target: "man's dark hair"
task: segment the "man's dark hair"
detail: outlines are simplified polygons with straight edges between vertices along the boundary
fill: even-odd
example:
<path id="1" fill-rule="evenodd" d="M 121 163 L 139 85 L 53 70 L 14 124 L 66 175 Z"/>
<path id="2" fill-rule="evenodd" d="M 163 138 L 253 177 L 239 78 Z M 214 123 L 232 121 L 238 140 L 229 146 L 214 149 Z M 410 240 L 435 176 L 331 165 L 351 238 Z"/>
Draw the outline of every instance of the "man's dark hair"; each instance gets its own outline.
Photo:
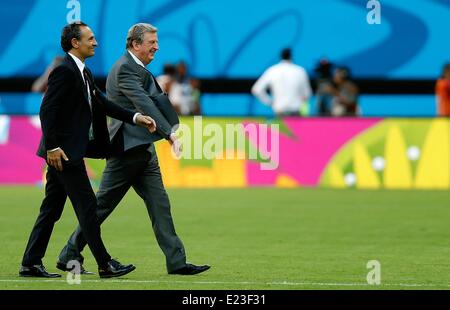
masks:
<path id="1" fill-rule="evenodd" d="M 317 74 L 317 78 L 320 79 L 331 79 L 332 74 L 333 64 L 329 62 L 329 60 L 325 58 L 324 58 L 322 59 L 321 59 L 314 69 L 315 73 Z"/>
<path id="2" fill-rule="evenodd" d="M 346 80 L 350 80 L 351 78 L 351 72 L 349 68 L 344 66 L 339 66 L 341 67 L 337 67 L 335 71 L 339 72 L 344 79 Z"/>
<path id="3" fill-rule="evenodd" d="M 171 75 L 171 76 L 175 75 L 176 71 L 176 69 L 174 65 L 172 64 L 165 64 L 163 68 L 163 73 L 167 75 Z"/>
<path id="4" fill-rule="evenodd" d="M 444 64 L 442 71 L 441 77 L 444 78 L 447 71 L 450 71 L 450 63 L 445 63 L 447 64 Z"/>
<path id="5" fill-rule="evenodd" d="M 68 52 L 72 49 L 72 45 L 71 40 L 74 38 L 78 40 L 82 39 L 81 38 L 81 29 L 82 25 L 87 27 L 88 25 L 80 21 L 78 21 L 67 25 L 63 28 L 61 36 L 61 46 L 64 52 Z"/>
<path id="6" fill-rule="evenodd" d="M 286 48 L 282 50 L 281 54 L 281 58 L 284 60 L 290 60 L 292 59 L 291 50 L 290 48 Z"/>

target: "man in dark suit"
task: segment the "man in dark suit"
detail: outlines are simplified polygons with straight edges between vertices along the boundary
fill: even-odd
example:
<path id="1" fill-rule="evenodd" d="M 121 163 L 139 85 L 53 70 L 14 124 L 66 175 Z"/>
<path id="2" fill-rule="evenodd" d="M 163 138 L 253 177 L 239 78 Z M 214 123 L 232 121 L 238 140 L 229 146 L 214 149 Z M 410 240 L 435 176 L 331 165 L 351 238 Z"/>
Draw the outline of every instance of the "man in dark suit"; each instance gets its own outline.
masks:
<path id="1" fill-rule="evenodd" d="M 46 179 L 45 197 L 40 208 L 40 212 L 32 231 L 23 258 L 19 275 L 26 277 L 45 277 L 49 278 L 60 277 L 60 274 L 48 273 L 42 263 L 55 222 L 60 219 L 67 196 L 70 199 L 88 245 L 97 262 L 100 277 L 105 278 L 122 276 L 134 270 L 134 265 L 123 265 L 110 257 L 101 238 L 99 222 L 96 215 L 97 201 L 86 172 L 83 157 L 102 158 L 108 156 L 110 145 L 106 120 L 106 115 L 119 119 L 133 125 L 135 123 L 153 132 L 157 127 L 152 118 L 114 104 L 106 99 L 94 83 L 91 73 L 84 63 L 85 59 L 94 55 L 97 44 L 93 33 L 87 25 L 81 22 L 77 22 L 64 26 L 61 37 L 61 45 L 66 54 L 62 64 L 55 68 L 49 76 L 48 85 L 40 110 L 40 117 L 43 134 L 37 154 L 45 159 L 48 164 Z M 69 271 L 65 264 L 61 269 Z"/>
<path id="2" fill-rule="evenodd" d="M 104 221 L 119 203 L 131 186 L 145 202 L 157 241 L 166 258 L 166 266 L 169 274 L 193 275 L 207 270 L 211 267 L 207 265 L 199 266 L 187 263 L 184 247 L 175 230 L 170 210 L 170 203 L 163 184 L 157 156 L 153 142 L 162 138 L 167 139 L 172 145 L 173 150 L 179 157 L 181 146 L 174 133 L 176 126 L 179 122 L 178 118 L 166 94 L 162 92 L 154 77 L 146 67 L 153 59 L 156 52 L 159 48 L 158 44 L 157 29 L 149 24 L 140 23 L 131 27 L 128 33 L 126 44 L 127 51 L 113 66 L 108 76 L 107 83 L 107 98 L 126 108 L 138 110 L 154 118 L 158 126 L 157 132 L 150 136 L 145 134 L 143 130 L 113 119 L 110 134 L 116 154 L 108 159 L 97 196 L 98 206 L 97 214 L 100 221 Z M 59 256 L 59 261 L 65 263 L 71 260 L 77 260 L 82 263 L 83 259 L 81 252 L 86 244 L 80 225 L 73 234 Z"/>

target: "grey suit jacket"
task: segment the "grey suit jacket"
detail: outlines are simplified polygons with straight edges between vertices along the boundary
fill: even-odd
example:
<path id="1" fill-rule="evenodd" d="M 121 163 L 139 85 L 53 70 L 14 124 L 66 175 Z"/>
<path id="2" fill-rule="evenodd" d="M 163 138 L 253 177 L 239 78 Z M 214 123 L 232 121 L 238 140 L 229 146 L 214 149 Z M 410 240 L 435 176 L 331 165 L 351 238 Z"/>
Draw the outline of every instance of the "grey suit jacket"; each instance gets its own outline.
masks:
<path id="1" fill-rule="evenodd" d="M 168 104 L 161 108 L 161 104 L 155 99 L 162 94 L 161 89 L 154 83 L 157 83 L 149 71 L 135 62 L 127 50 L 124 55 L 120 57 L 113 66 L 107 77 L 106 88 L 107 96 L 109 100 L 125 108 L 150 116 L 155 120 L 157 127 L 157 131 L 152 134 L 145 128 L 130 125 L 116 119 L 112 119 L 109 129 L 111 142 L 118 135 L 123 134 L 123 152 L 136 146 L 144 144 L 148 144 L 164 138 L 168 139 L 173 130 L 173 126 L 178 124 L 178 118 L 175 111 L 167 100 Z M 164 114 L 168 115 L 172 115 L 170 124 Z"/>

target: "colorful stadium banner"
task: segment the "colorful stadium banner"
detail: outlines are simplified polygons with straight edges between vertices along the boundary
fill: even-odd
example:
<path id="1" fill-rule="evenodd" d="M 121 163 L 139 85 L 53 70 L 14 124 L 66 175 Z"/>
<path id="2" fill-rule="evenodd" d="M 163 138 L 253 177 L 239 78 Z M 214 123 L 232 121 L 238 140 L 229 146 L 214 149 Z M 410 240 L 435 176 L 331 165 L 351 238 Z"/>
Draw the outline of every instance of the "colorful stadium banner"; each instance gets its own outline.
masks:
<path id="1" fill-rule="evenodd" d="M 371 189 L 450 189 L 450 120 L 441 118 L 432 119 L 332 118 L 286 118 L 282 120 L 274 120 L 238 118 L 182 118 L 182 124 L 190 133 L 189 138 L 183 130 L 185 156 L 180 159 L 173 158 L 168 142 L 162 141 L 157 143 L 157 150 L 164 181 L 167 187 L 189 188 L 271 186 L 276 187 L 317 187 Z M 35 155 L 41 134 L 38 117 L 0 116 L 0 184 L 42 184 L 46 163 Z M 98 185 L 105 162 L 101 160 L 87 160 L 88 172 L 94 185 Z M 263 169 L 264 164 L 272 164 L 273 169 Z M 213 156 L 205 156 L 205 149 L 213 152 Z M 235 139 L 229 144 L 230 130 Z M 196 148 L 200 147 L 202 151 L 195 155 Z"/>

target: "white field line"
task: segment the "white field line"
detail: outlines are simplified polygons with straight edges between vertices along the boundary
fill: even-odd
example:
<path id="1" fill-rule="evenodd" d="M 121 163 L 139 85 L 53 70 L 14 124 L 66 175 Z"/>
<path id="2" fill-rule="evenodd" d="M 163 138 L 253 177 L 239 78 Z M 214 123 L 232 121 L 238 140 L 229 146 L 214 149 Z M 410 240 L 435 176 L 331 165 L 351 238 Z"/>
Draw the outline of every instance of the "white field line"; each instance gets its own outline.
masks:
<path id="1" fill-rule="evenodd" d="M 252 281 L 248 282 L 244 281 L 182 281 L 176 280 L 172 281 L 168 280 L 141 280 L 113 279 L 95 280 L 89 279 L 85 280 L 81 279 L 81 283 L 120 283 L 127 284 L 125 283 L 156 284 L 189 284 L 212 285 L 255 285 L 278 286 L 346 286 L 350 287 L 355 286 L 380 287 L 417 287 L 422 288 L 445 287 L 450 287 L 450 284 L 437 284 L 415 283 L 389 283 L 378 285 L 370 285 L 366 283 L 343 283 L 335 282 L 337 283 L 329 282 L 291 282 L 287 281 L 277 282 L 258 282 Z M 0 279 L 0 283 L 66 283 L 66 279 Z"/>

